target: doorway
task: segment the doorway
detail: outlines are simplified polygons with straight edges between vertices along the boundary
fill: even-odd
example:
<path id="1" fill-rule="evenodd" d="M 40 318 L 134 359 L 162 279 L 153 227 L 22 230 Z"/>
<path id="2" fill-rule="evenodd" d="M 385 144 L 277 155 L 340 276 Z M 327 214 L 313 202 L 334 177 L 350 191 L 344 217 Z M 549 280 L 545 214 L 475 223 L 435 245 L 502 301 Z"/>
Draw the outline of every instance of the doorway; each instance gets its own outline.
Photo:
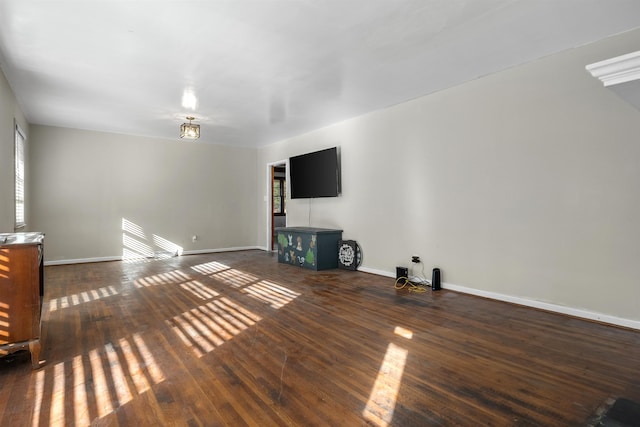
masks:
<path id="1" fill-rule="evenodd" d="M 270 227 L 269 248 L 273 251 L 277 251 L 278 247 L 275 229 L 278 227 L 286 227 L 286 212 L 287 178 L 286 163 L 282 162 L 271 165 L 270 170 L 270 201 L 269 205 Z"/>

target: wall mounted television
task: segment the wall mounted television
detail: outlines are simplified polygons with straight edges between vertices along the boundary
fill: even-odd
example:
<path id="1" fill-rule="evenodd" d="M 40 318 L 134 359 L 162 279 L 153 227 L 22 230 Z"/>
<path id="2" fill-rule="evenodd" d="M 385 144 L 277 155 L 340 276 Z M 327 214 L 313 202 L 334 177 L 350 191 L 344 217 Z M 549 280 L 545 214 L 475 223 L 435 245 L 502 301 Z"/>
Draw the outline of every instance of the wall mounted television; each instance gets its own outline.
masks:
<path id="1" fill-rule="evenodd" d="M 292 157 L 289 160 L 290 183 L 291 199 L 330 197 L 336 197 L 341 193 L 340 172 L 340 162 L 337 147 L 331 148 Z"/>

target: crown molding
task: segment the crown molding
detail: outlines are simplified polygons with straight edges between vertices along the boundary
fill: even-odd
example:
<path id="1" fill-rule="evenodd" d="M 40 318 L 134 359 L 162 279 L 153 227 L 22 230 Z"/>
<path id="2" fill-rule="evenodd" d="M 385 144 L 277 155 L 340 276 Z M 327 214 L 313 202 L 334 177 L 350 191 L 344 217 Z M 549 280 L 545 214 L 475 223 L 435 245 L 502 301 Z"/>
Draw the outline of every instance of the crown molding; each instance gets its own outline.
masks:
<path id="1" fill-rule="evenodd" d="M 613 58 L 587 65 L 585 68 L 591 73 L 593 77 L 597 78 L 603 83 L 605 87 L 636 80 L 640 80 L 640 51 L 635 52 Z"/>

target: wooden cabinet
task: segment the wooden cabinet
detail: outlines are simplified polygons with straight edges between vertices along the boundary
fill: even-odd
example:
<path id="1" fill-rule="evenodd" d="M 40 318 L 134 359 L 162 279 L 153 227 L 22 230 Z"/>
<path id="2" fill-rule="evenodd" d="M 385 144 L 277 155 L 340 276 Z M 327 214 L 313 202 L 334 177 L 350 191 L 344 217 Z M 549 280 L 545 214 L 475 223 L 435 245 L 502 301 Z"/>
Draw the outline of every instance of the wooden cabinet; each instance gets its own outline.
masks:
<path id="1" fill-rule="evenodd" d="M 276 229 L 278 245 L 278 262 L 299 266 L 308 269 L 317 270 L 332 269 L 338 267 L 338 242 L 342 237 L 342 230 L 317 228 L 311 227 L 285 227 Z"/>
<path id="2" fill-rule="evenodd" d="M 39 368 L 41 314 L 44 289 L 43 270 L 43 233 L 10 233 L 0 235 L 0 355 L 10 353 L 27 347 L 31 353 L 32 367 Z"/>

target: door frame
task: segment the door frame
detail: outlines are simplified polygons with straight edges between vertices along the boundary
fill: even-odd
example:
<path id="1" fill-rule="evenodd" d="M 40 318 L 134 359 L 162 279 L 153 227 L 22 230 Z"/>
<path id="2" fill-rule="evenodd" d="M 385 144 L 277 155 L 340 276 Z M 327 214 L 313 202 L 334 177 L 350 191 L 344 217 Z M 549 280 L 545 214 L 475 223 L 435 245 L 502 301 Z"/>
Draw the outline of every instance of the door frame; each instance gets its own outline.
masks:
<path id="1" fill-rule="evenodd" d="M 267 251 L 272 253 L 274 245 L 273 238 L 274 225 L 273 202 L 273 186 L 274 168 L 285 166 L 285 179 L 288 181 L 289 162 L 287 158 L 279 161 L 267 163 L 266 172 L 267 200 L 266 209 L 266 232 L 267 236 L 266 243 Z M 286 199 L 289 195 L 289 185 L 287 185 L 287 190 Z"/>

